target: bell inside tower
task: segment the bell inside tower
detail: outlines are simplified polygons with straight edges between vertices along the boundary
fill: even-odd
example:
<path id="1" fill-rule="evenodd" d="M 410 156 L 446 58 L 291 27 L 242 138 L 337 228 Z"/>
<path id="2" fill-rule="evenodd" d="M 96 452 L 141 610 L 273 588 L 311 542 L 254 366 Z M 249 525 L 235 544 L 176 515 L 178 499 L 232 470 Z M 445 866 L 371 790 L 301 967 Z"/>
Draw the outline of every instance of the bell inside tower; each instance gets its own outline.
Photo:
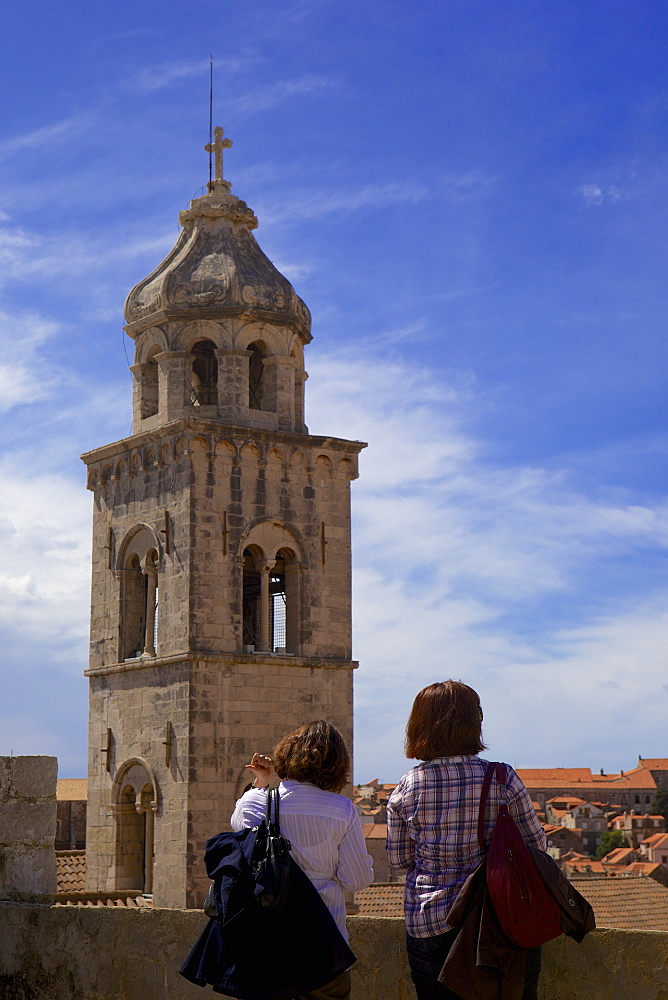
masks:
<path id="1" fill-rule="evenodd" d="M 213 405 L 217 403 L 218 392 L 217 388 L 218 376 L 218 366 L 215 354 L 215 345 L 209 340 L 203 340 L 196 343 L 190 351 L 193 356 L 191 390 L 191 400 L 194 406 Z"/>
<path id="2" fill-rule="evenodd" d="M 250 409 L 260 410 L 264 409 L 264 353 L 258 344 L 253 343 L 248 346 L 251 353 L 249 360 L 249 405 Z"/>

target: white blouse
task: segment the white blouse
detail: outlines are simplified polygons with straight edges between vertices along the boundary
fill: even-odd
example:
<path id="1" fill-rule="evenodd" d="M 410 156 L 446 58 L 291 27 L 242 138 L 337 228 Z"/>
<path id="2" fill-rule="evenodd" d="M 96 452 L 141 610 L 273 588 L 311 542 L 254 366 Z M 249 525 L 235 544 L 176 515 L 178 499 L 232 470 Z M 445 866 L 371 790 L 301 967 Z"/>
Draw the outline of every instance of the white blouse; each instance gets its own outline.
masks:
<path id="1" fill-rule="evenodd" d="M 342 934 L 347 941 L 344 890 L 355 892 L 367 887 L 373 880 L 372 858 L 367 853 L 359 817 L 350 799 L 340 794 L 322 790 L 313 784 L 286 779 L 279 784 L 280 808 L 279 818 L 281 833 L 291 842 L 291 855 L 314 884 L 333 916 Z M 237 802 L 230 822 L 234 831 L 259 824 L 263 820 L 266 810 L 266 791 L 259 789 L 250 789 Z"/>

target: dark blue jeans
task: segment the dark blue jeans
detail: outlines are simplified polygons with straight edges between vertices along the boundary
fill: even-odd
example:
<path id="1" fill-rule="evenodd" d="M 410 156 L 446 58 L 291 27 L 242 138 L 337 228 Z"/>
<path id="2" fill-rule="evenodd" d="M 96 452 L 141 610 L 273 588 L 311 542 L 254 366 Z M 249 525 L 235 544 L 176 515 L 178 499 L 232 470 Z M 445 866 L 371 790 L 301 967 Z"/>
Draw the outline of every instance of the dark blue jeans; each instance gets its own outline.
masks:
<path id="1" fill-rule="evenodd" d="M 438 976 L 457 933 L 451 932 L 427 938 L 416 938 L 406 934 L 407 951 L 412 980 L 415 986 L 418 1000 L 461 1000 L 460 996 L 438 982 Z M 525 981 L 522 1000 L 537 1000 L 537 987 L 541 964 L 541 947 L 527 949 L 526 962 Z"/>

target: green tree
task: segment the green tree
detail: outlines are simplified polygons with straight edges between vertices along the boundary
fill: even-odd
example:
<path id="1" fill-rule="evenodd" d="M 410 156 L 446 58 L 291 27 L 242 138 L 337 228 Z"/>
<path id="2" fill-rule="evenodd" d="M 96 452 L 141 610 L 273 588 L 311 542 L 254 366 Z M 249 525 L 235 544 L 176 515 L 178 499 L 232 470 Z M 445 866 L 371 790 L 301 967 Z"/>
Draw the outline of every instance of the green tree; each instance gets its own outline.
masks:
<path id="1" fill-rule="evenodd" d="M 667 825 L 668 825 L 668 790 L 659 790 L 650 808 L 651 814 L 656 815 L 662 815 Z"/>
<path id="2" fill-rule="evenodd" d="M 628 846 L 624 833 L 620 830 L 614 830 L 603 833 L 601 843 L 595 853 L 595 859 L 599 860 L 611 851 L 617 848 Z"/>

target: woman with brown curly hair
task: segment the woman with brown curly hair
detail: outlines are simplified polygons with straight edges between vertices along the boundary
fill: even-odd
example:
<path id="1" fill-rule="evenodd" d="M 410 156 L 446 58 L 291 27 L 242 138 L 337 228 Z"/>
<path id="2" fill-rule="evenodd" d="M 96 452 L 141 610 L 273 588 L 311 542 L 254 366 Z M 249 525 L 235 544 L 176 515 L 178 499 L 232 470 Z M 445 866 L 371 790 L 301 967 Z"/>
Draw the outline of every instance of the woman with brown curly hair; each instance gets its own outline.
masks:
<path id="1" fill-rule="evenodd" d="M 332 914 L 343 937 L 347 940 L 344 891 L 360 891 L 373 881 L 372 860 L 366 850 L 360 820 L 350 799 L 340 794 L 348 778 L 350 767 L 350 756 L 341 735 L 333 725 L 321 720 L 309 723 L 285 737 L 276 747 L 273 758 L 256 753 L 247 767 L 255 775 L 254 786 L 238 800 L 230 822 L 234 830 L 255 826 L 264 818 L 266 806 L 266 789 L 279 778 L 280 814 L 281 831 L 290 842 L 292 856 L 313 883 Z M 295 1000 L 347 1000 L 350 994 L 350 972 L 345 972 L 327 985 Z"/>

